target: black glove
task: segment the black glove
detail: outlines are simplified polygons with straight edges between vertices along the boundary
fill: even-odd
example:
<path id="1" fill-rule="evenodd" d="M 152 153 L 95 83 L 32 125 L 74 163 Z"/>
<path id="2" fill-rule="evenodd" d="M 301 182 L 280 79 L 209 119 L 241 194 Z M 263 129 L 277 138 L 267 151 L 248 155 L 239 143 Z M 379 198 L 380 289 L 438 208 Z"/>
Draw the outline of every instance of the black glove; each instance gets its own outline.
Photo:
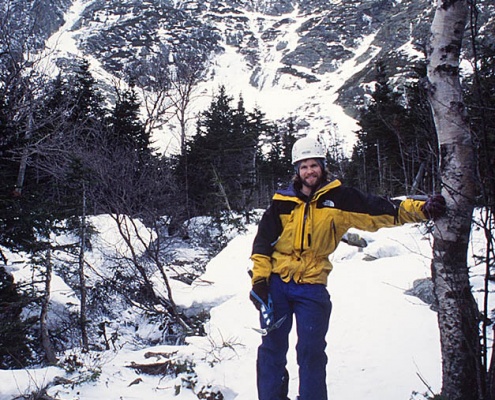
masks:
<path id="1" fill-rule="evenodd" d="M 446 210 L 446 202 L 444 197 L 440 194 L 434 194 L 436 195 L 429 196 L 422 208 L 423 212 L 428 219 L 434 220 L 441 217 L 445 214 Z"/>
<path id="2" fill-rule="evenodd" d="M 254 283 L 252 287 L 252 291 L 266 304 L 268 303 L 269 292 L 269 288 L 268 281 L 266 278 L 261 278 Z M 257 310 L 260 310 L 261 306 L 261 304 L 251 293 L 250 295 L 250 299 L 253 303 Z"/>

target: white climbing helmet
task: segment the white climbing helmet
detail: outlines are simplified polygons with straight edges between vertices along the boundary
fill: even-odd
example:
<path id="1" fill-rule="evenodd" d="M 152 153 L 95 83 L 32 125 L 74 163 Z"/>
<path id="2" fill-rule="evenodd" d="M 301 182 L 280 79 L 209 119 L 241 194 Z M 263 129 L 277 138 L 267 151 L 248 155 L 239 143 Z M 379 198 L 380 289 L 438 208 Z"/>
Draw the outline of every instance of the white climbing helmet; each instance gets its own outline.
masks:
<path id="1" fill-rule="evenodd" d="M 292 150 L 292 163 L 293 165 L 302 160 L 307 159 L 313 158 L 318 159 L 325 159 L 325 150 L 323 146 L 317 139 L 310 137 L 304 137 L 297 140 L 294 144 Z"/>

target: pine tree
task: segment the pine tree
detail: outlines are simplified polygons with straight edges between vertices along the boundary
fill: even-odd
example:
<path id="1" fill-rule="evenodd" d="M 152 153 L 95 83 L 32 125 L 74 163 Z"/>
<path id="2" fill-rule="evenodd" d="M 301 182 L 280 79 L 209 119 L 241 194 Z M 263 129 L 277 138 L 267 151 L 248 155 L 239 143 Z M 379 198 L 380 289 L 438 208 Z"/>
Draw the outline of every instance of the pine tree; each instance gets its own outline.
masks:
<path id="1" fill-rule="evenodd" d="M 0 369 L 17 368 L 22 368 L 27 365 L 30 355 L 28 344 L 26 324 L 21 320 L 21 314 L 26 298 L 18 290 L 12 276 L 8 273 L 4 267 L 0 267 Z"/>
<path id="2" fill-rule="evenodd" d="M 407 193 L 412 182 L 409 159 L 410 155 L 410 149 L 408 145 L 408 126 L 406 122 L 408 113 L 400 94 L 392 90 L 384 63 L 378 61 L 376 69 L 376 81 L 375 90 L 372 94 L 372 100 L 369 106 L 362 111 L 359 122 L 361 129 L 357 132 L 358 140 L 353 150 L 352 162 L 356 165 L 349 167 L 348 173 L 350 180 L 364 190 L 385 194 Z"/>
<path id="3" fill-rule="evenodd" d="M 78 123 L 84 125 L 90 122 L 94 122 L 103 118 L 105 114 L 103 106 L 103 98 L 100 92 L 97 88 L 96 81 L 90 71 L 89 63 L 86 59 L 82 59 L 75 67 L 73 74 L 68 78 L 68 90 L 66 100 L 68 101 L 70 114 L 68 119 L 73 123 Z"/>
<path id="4" fill-rule="evenodd" d="M 149 133 L 145 129 L 143 122 L 140 119 L 140 104 L 137 97 L 134 84 L 131 83 L 129 89 L 121 90 L 116 90 L 117 98 L 115 106 L 112 114 L 110 120 L 111 129 L 109 142 L 112 147 L 119 146 L 129 149 L 129 151 L 136 152 L 143 161 L 149 159 L 152 151 L 150 137 Z"/>
<path id="5" fill-rule="evenodd" d="M 263 147 L 259 149 L 257 159 L 259 202 L 259 206 L 266 207 L 269 203 L 275 190 L 288 184 L 294 172 L 291 154 L 292 147 L 296 140 L 295 133 L 295 128 L 292 119 L 289 119 L 286 127 L 282 127 L 272 126 L 265 136 L 265 143 Z"/>
<path id="6" fill-rule="evenodd" d="M 409 176 L 406 181 L 411 184 L 410 189 L 406 194 L 411 194 L 422 193 L 420 194 L 432 193 L 438 190 L 439 181 L 438 174 L 438 145 L 434 123 L 431 108 L 428 102 L 426 89 L 424 83 L 426 76 L 426 66 L 423 62 L 412 66 L 411 78 L 404 87 L 404 91 L 406 114 L 402 123 L 402 129 L 404 133 L 404 141 L 405 145 Z"/>
<path id="7" fill-rule="evenodd" d="M 467 105 L 469 109 L 470 119 L 473 132 L 473 139 L 476 144 L 475 148 L 479 174 L 482 202 L 493 210 L 495 202 L 495 119 L 493 118 L 490 110 L 495 109 L 495 92 L 493 88 L 495 87 L 495 45 L 491 43 L 489 35 L 479 35 L 478 41 L 477 60 L 475 64 L 476 68 L 471 79 L 467 80 L 467 87 L 465 99 Z"/>
<path id="8" fill-rule="evenodd" d="M 269 129 L 262 113 L 258 109 L 251 113 L 246 112 L 241 98 L 236 108 L 231 106 L 233 98 L 227 95 L 225 87 L 220 87 L 219 93 L 213 100 L 209 108 L 201 114 L 197 127 L 197 133 L 187 144 L 185 155 L 179 157 L 176 172 L 187 189 L 188 203 L 193 215 L 217 213 L 223 210 L 236 211 L 245 210 L 253 201 L 253 190 L 255 182 L 256 155 L 259 135 Z"/>

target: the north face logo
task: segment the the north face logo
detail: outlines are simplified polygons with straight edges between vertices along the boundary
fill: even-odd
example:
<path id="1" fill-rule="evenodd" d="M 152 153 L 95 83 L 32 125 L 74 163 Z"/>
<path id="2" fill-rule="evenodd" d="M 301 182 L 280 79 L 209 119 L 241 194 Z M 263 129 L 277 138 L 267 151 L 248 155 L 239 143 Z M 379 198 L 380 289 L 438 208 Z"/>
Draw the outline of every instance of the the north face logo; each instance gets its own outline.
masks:
<path id="1" fill-rule="evenodd" d="M 331 208 L 335 207 L 335 205 L 333 201 L 331 200 L 326 200 L 321 204 L 325 207 L 333 207 Z"/>

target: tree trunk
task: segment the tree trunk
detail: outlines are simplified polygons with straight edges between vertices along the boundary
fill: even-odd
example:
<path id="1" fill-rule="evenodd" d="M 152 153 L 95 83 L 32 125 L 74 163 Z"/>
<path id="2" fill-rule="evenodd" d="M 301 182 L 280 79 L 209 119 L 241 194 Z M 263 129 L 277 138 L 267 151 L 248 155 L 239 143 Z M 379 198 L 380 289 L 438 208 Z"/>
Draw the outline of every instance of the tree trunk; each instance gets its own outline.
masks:
<path id="1" fill-rule="evenodd" d="M 129 260 L 137 270 L 141 276 L 143 288 L 145 291 L 145 299 L 142 301 L 151 301 L 153 305 L 157 304 L 161 304 L 160 298 L 155 291 L 153 283 L 150 279 L 146 270 L 141 263 L 135 247 L 132 242 L 132 237 L 137 234 L 137 230 L 131 219 L 127 215 L 112 214 L 111 216 L 114 220 L 116 222 L 119 233 L 126 244 L 130 254 Z"/>
<path id="2" fill-rule="evenodd" d="M 487 388 L 487 399 L 494 400 L 495 398 L 495 346 L 492 345 L 491 359 L 489 364 L 490 366 L 488 371 L 487 382 L 488 383 Z M 492 327 L 492 335 L 495 335 L 495 327 Z"/>
<path id="3" fill-rule="evenodd" d="M 42 299 L 41 304 L 40 323 L 41 343 L 44 350 L 46 359 L 49 364 L 57 364 L 57 359 L 54 347 L 51 341 L 47 324 L 47 318 L 49 309 L 49 305 L 51 289 L 51 280 L 52 270 L 51 255 L 51 251 L 52 250 L 48 249 L 46 254 L 45 267 L 46 265 L 45 288 L 45 292 Z"/>
<path id="4" fill-rule="evenodd" d="M 220 192 L 220 197 L 224 198 L 225 205 L 230 214 L 232 214 L 232 210 L 224 185 L 223 185 L 220 177 L 214 165 L 212 165 L 212 169 L 215 179 L 215 183 L 216 183 L 218 187 Z"/>
<path id="5" fill-rule="evenodd" d="M 468 243 L 470 234 L 475 190 L 474 156 L 470 130 L 463 101 L 459 77 L 459 59 L 463 36 L 467 19 L 468 5 L 467 0 L 439 0 L 431 29 L 431 39 L 429 52 L 428 77 L 430 86 L 429 95 L 440 148 L 440 169 L 443 188 L 442 193 L 446 199 L 448 207 L 447 216 L 437 220 L 434 235 L 432 270 L 435 294 L 439 305 L 438 318 L 440 331 L 442 358 L 442 395 L 448 400 L 479 400 L 484 398 L 484 379 L 481 367 L 480 353 L 478 308 L 471 292 L 467 262 Z"/>
<path id="6" fill-rule="evenodd" d="M 410 192 L 411 195 L 414 195 L 418 189 L 418 188 L 420 184 L 423 179 L 426 166 L 426 164 L 423 160 L 420 165 L 419 169 L 414 179 Z"/>
<path id="7" fill-rule="evenodd" d="M 15 196 L 21 196 L 24 185 L 25 177 L 29 155 L 29 150 L 27 144 L 23 151 L 21 157 L 14 193 Z M 25 136 L 26 140 L 30 139 L 32 133 L 33 117 L 31 112 L 28 118 L 28 128 Z"/>
<path id="8" fill-rule="evenodd" d="M 83 204 L 82 215 L 80 219 L 80 240 L 79 263 L 78 269 L 79 273 L 80 297 L 80 324 L 82 344 L 82 348 L 87 351 L 89 347 L 89 344 L 87 332 L 87 292 L 85 274 L 85 256 L 86 234 L 86 227 L 87 223 L 86 218 L 86 186 L 83 181 L 83 192 L 82 196 Z"/>
<path id="9" fill-rule="evenodd" d="M 376 148 L 377 152 L 377 162 L 379 181 L 379 187 L 381 192 L 384 193 L 386 192 L 383 181 L 384 181 L 383 176 L 385 175 L 385 171 L 382 164 L 382 159 L 380 142 L 378 139 Z"/>

